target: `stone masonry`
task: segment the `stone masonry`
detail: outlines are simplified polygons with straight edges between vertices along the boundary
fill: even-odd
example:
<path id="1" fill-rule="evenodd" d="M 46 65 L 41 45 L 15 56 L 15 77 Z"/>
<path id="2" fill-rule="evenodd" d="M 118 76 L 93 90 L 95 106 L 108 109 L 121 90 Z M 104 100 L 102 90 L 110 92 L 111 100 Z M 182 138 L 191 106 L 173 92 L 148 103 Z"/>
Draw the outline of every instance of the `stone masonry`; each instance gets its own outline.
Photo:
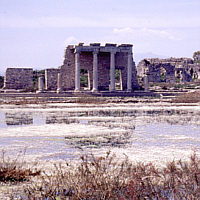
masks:
<path id="1" fill-rule="evenodd" d="M 177 78 L 178 79 L 182 82 L 188 82 L 192 81 L 192 78 L 200 79 L 200 75 L 198 78 L 199 70 L 197 64 L 194 64 L 193 60 L 189 58 L 175 58 L 163 59 L 153 58 L 151 59 L 144 59 L 138 64 L 137 69 L 137 74 L 142 77 L 144 77 L 146 73 L 147 74 L 150 82 L 161 82 L 161 79 L 161 78 L 163 74 L 164 80 L 162 80 L 162 81 L 171 83 L 175 83 Z"/>
<path id="2" fill-rule="evenodd" d="M 57 86 L 58 74 L 60 70 L 61 69 L 45 69 L 45 82 L 46 90 L 56 91 L 57 90 Z"/>
<path id="3" fill-rule="evenodd" d="M 6 70 L 4 82 L 4 86 L 3 88 L 4 90 L 9 89 L 14 89 L 18 90 L 20 89 L 26 91 L 32 91 L 33 87 L 33 69 L 31 68 L 7 68 Z"/>
<path id="4" fill-rule="evenodd" d="M 132 49 L 132 44 L 124 44 L 120 45 L 112 44 L 107 44 L 104 46 L 100 46 L 100 43 L 92 43 L 88 46 L 84 46 L 82 42 L 77 45 L 69 45 L 65 51 L 63 64 L 60 69 L 61 78 L 62 82 L 62 90 L 66 91 L 71 90 L 80 91 L 80 69 L 84 69 L 87 70 L 88 76 L 88 88 L 94 92 L 101 90 L 106 90 L 115 91 L 115 70 L 119 70 L 121 86 L 121 90 L 131 91 L 134 89 L 138 89 L 139 85 L 137 79 L 137 74 L 135 64 L 133 60 Z"/>

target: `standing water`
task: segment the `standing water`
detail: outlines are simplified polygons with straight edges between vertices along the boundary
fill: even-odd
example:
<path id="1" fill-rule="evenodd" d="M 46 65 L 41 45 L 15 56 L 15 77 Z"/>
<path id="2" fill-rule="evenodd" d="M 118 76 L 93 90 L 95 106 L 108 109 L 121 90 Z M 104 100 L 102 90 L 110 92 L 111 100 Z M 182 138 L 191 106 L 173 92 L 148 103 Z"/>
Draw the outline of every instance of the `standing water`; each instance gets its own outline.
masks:
<path id="1" fill-rule="evenodd" d="M 155 161 L 159 163 L 174 159 L 187 159 L 193 150 L 199 150 L 200 144 L 200 106 L 178 106 L 159 104 L 130 104 L 103 104 L 99 105 L 87 104 L 49 104 L 45 105 L 7 106 L 1 106 L 0 115 L 0 149 L 5 150 L 11 156 L 26 149 L 26 156 L 31 160 L 37 158 L 43 160 L 74 159 L 84 152 L 98 154 L 102 154 L 109 150 L 123 157 L 125 153 L 131 160 L 138 161 Z"/>

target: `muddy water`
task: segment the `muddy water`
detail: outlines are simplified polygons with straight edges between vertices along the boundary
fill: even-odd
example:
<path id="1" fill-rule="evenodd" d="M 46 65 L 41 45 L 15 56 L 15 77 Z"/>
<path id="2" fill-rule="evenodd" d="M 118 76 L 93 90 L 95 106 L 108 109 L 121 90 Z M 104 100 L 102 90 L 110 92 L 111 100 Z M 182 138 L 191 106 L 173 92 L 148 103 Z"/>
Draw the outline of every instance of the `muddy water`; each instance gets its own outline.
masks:
<path id="1" fill-rule="evenodd" d="M 120 157 L 125 153 L 130 159 L 138 161 L 154 161 L 161 162 L 174 159 L 187 159 L 194 148 L 199 152 L 200 142 L 200 105 L 188 105 L 156 104 L 118 104 L 94 105 L 90 104 L 86 105 L 80 104 L 48 104 L 46 105 L 10 106 L 1 106 L 0 113 L 0 150 L 5 150 L 10 156 L 14 156 L 18 152 L 22 151 L 26 148 L 26 156 L 31 160 L 38 158 L 43 160 L 74 159 L 83 152 L 92 152 L 96 154 L 101 154 L 109 150 L 113 151 Z"/>

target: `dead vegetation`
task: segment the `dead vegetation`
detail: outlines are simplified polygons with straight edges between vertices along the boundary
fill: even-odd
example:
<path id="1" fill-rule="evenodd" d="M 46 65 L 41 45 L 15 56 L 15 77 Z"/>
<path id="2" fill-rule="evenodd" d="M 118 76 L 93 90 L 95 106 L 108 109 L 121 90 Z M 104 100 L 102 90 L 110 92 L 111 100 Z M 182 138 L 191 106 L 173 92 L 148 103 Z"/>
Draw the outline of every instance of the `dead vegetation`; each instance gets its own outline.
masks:
<path id="1" fill-rule="evenodd" d="M 40 175 L 41 171 L 36 168 L 33 167 L 35 166 L 30 167 L 26 167 L 26 164 L 23 158 L 23 156 L 24 155 L 20 154 L 14 159 L 13 160 L 11 159 L 7 156 L 5 156 L 5 152 L 3 150 L 0 162 L 0 183 L 16 183 L 25 181 L 29 180 L 30 177 Z"/>
<path id="2" fill-rule="evenodd" d="M 182 95 L 178 96 L 171 101 L 174 103 L 199 103 L 200 101 L 200 91 L 194 91 L 196 92 L 192 92 L 186 93 Z"/>
<path id="3" fill-rule="evenodd" d="M 195 152 L 191 156 L 189 162 L 177 161 L 171 161 L 164 167 L 159 168 L 151 163 L 140 163 L 134 164 L 130 162 L 126 156 L 123 161 L 119 161 L 116 155 L 107 152 L 106 156 L 97 157 L 93 155 L 85 155 L 81 156 L 81 160 L 76 165 L 67 162 L 64 164 L 55 164 L 54 169 L 49 173 L 44 172 L 38 175 L 37 179 L 30 182 L 23 187 L 23 192 L 17 195 L 17 199 L 97 199 L 159 199 L 200 199 L 200 161 Z M 17 194 L 11 193 L 11 199 L 15 198 Z"/>

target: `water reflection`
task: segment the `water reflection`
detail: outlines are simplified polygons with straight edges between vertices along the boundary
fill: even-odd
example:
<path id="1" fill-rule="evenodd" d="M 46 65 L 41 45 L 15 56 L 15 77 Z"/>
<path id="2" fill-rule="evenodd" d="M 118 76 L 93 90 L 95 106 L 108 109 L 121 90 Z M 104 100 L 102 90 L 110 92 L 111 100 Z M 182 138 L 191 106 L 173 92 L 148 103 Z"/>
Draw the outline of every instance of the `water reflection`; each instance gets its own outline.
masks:
<path id="1" fill-rule="evenodd" d="M 162 109 L 164 108 L 156 109 L 131 109 L 125 109 L 113 109 L 115 110 L 110 109 L 106 110 L 107 109 L 103 109 L 95 110 L 97 109 L 87 111 L 87 110 L 62 111 L 54 109 L 54 111 L 50 111 L 42 110 L 39 113 L 34 111 L 20 112 L 15 111 L 11 110 L 6 112 L 0 111 L 0 128 L 7 126 L 11 126 L 16 125 L 14 126 L 28 125 L 35 124 L 33 125 L 52 124 L 64 124 L 79 123 L 90 124 L 111 127 L 116 126 L 111 124 L 116 122 L 125 128 L 134 128 L 134 122 L 138 119 L 142 117 L 144 122 L 150 123 L 155 122 L 165 122 L 171 124 L 183 124 L 194 123 L 199 125 L 200 119 L 200 111 L 173 109 L 168 108 Z"/>
<path id="2" fill-rule="evenodd" d="M 44 108 L 39 106 L 26 108 L 22 107 L 4 108 L 0 111 L 0 148 L 6 150 L 15 152 L 21 148 L 28 147 L 28 154 L 33 156 L 37 155 L 44 159 L 69 158 L 71 153 L 79 151 L 86 151 L 90 150 L 95 151 L 103 151 L 112 148 L 116 151 L 126 149 L 127 155 L 139 155 L 143 157 L 151 159 L 155 157 L 160 159 L 161 154 L 164 160 L 169 151 L 174 153 L 178 152 L 182 156 L 182 152 L 186 153 L 194 147 L 199 147 L 200 121 L 200 111 L 199 107 L 192 107 L 148 106 L 140 107 L 136 105 L 118 105 L 103 107 L 94 106 L 88 107 L 82 105 L 61 107 L 59 105 L 52 107 L 48 106 Z"/>
<path id="3" fill-rule="evenodd" d="M 31 114 L 29 113 L 5 113 L 5 121 L 8 126 L 27 125 L 33 124 L 33 118 Z"/>

